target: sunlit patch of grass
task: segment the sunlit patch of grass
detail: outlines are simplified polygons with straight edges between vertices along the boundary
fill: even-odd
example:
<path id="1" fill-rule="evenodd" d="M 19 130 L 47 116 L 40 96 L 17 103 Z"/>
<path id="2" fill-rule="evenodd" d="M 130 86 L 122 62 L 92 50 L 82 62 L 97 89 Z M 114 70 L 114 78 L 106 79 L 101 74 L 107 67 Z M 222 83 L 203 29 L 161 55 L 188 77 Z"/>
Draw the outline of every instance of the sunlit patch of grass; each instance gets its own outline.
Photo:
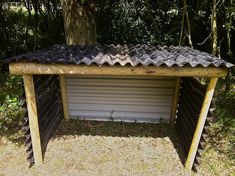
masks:
<path id="1" fill-rule="evenodd" d="M 229 158 L 224 154 L 217 151 L 216 148 L 212 147 L 213 148 L 207 148 L 207 149 L 204 153 L 202 163 L 200 167 L 200 172 L 198 173 L 207 173 L 211 175 L 219 176 L 223 175 L 224 176 L 233 176 L 234 173 L 235 175 L 235 162 Z"/>

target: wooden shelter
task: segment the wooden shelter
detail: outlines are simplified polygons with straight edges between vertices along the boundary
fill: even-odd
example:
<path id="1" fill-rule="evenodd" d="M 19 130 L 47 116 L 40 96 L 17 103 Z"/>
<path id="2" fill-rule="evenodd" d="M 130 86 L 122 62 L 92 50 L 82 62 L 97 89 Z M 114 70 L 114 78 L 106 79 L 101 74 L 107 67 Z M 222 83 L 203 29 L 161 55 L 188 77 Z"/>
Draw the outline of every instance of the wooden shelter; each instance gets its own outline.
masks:
<path id="1" fill-rule="evenodd" d="M 63 117 L 67 120 L 74 118 L 98 120 L 109 120 L 143 122 L 165 122 L 175 127 L 180 137 L 181 142 L 185 149 L 186 159 L 185 167 L 188 169 L 197 168 L 201 151 L 203 149 L 208 125 L 207 116 L 210 116 L 209 110 L 218 77 L 225 77 L 230 69 L 233 65 L 210 54 L 186 47 L 177 46 L 165 47 L 141 45 L 108 45 L 78 46 L 56 45 L 51 48 L 18 56 L 3 61 L 9 64 L 10 74 L 16 74 L 23 75 L 25 91 L 28 113 L 25 118 L 26 143 L 27 147 L 28 159 L 32 165 L 34 163 L 38 165 L 43 163 L 43 152 L 51 136 L 56 129 Z M 207 77 L 209 80 L 207 87 L 204 86 L 192 77 Z"/>

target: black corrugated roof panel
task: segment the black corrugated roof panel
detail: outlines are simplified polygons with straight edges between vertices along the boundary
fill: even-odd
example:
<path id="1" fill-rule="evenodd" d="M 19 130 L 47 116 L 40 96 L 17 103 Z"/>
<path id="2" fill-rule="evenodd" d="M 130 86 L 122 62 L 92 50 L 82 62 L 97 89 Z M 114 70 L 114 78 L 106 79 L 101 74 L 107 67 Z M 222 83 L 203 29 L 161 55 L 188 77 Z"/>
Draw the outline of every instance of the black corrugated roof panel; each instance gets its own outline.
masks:
<path id="1" fill-rule="evenodd" d="M 215 67 L 225 67 L 229 68 L 234 66 L 234 65 L 209 54 L 205 52 L 200 51 L 183 46 L 172 46 L 168 47 L 166 46 L 162 47 L 158 46 L 138 45 L 107 45 L 77 46 L 59 45 L 55 45 L 50 48 L 38 51 L 17 56 L 7 59 L 2 62 L 7 63 L 23 61 L 56 64 L 54 63 L 73 64 L 83 64 L 87 65 L 94 64 L 101 66 L 104 64 L 114 65 L 115 64 L 119 64 L 122 66 L 129 64 L 133 66 L 140 65 L 146 66 L 150 65 L 161 66 L 165 66 L 169 67 L 176 66 L 181 67 L 185 66 L 198 67 L 206 67 L 210 66 Z"/>

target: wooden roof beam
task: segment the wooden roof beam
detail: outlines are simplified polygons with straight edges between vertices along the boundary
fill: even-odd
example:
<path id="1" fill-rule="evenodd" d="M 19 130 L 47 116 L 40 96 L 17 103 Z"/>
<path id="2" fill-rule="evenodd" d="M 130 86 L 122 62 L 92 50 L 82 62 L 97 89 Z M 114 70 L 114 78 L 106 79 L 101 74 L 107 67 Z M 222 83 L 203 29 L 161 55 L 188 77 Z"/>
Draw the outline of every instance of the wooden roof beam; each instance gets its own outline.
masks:
<path id="1" fill-rule="evenodd" d="M 13 74 L 17 74 L 21 75 L 28 74 L 40 74 L 38 75 L 47 74 L 70 75 L 82 75 L 86 76 L 90 75 L 92 76 L 96 75 L 103 76 L 101 75 L 118 76 L 148 76 L 156 76 L 179 77 L 224 77 L 227 75 L 229 68 L 203 67 L 177 67 L 175 66 L 171 67 L 161 66 L 163 67 L 149 66 L 146 67 L 142 66 L 138 66 L 134 67 L 130 66 L 124 66 L 116 65 L 112 66 L 106 65 L 101 66 L 95 65 L 89 65 L 56 64 L 48 64 L 21 62 L 16 63 L 12 63 L 9 65 L 10 73 Z"/>

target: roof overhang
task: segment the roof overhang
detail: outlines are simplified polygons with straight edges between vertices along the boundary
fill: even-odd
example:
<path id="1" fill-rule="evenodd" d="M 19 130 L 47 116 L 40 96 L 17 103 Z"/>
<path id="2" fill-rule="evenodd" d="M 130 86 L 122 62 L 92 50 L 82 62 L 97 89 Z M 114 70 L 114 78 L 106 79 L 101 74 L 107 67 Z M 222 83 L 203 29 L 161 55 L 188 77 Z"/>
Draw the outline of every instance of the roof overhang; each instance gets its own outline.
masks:
<path id="1" fill-rule="evenodd" d="M 229 70 L 228 68 L 206 67 L 189 67 L 185 66 L 183 67 L 179 67 L 175 66 L 171 67 L 164 66 L 158 67 L 152 65 L 146 66 L 139 65 L 134 67 L 129 65 L 122 66 L 120 65 L 115 65 L 111 66 L 109 65 L 105 65 L 101 66 L 92 64 L 93 65 L 87 65 L 83 64 L 79 65 L 67 64 L 48 64 L 28 62 L 17 62 L 9 64 L 10 74 L 28 75 L 32 75 L 36 74 L 41 75 L 49 74 L 68 75 L 74 75 L 95 76 L 93 75 L 102 76 L 147 76 L 158 77 L 156 76 L 177 77 L 225 77 Z"/>

